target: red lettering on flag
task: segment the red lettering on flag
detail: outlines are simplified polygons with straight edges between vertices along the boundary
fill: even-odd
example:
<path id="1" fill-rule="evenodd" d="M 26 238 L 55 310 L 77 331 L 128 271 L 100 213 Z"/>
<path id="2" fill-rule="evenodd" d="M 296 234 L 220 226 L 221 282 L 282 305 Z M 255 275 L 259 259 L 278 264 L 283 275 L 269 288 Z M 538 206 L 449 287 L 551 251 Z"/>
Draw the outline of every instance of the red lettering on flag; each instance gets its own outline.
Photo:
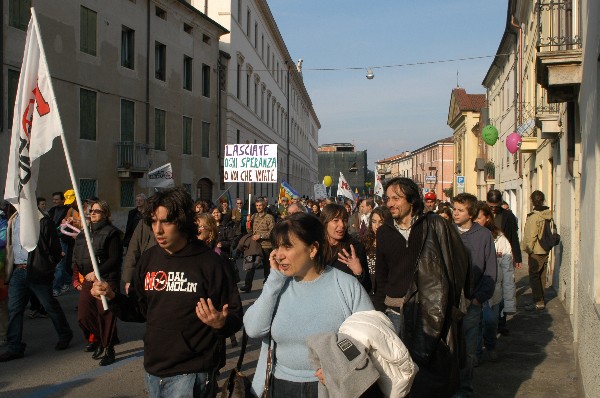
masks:
<path id="1" fill-rule="evenodd" d="M 37 109 L 38 113 L 40 116 L 44 116 L 50 112 L 50 110 L 49 103 L 45 101 L 45 100 L 42 94 L 39 89 L 39 86 L 35 86 L 37 87 L 33 90 L 33 94 L 35 95 L 35 100 L 37 104 Z"/>

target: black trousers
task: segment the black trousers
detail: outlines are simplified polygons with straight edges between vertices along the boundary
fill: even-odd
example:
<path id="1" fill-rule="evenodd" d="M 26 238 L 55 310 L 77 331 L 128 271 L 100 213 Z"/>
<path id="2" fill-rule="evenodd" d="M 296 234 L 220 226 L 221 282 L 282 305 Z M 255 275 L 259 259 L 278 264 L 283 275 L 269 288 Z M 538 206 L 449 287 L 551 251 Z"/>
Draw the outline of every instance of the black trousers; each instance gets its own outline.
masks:
<path id="1" fill-rule="evenodd" d="M 105 347 L 114 345 L 117 338 L 117 317 L 109 310 L 105 311 L 102 306 L 102 302 L 91 295 L 92 282 L 84 281 L 80 294 L 78 308 L 78 323 L 85 336 L 86 340 L 92 332 L 96 336 L 96 340 L 101 342 L 102 346 Z M 114 291 L 119 292 L 119 282 L 107 282 Z"/>
<path id="2" fill-rule="evenodd" d="M 268 247 L 268 249 L 262 248 L 262 256 L 263 258 L 262 263 L 264 274 L 264 280 L 265 282 L 270 272 L 270 263 L 269 256 L 273 249 Z M 244 285 L 241 289 L 247 290 L 251 289 L 254 276 L 256 269 L 252 268 L 246 272 Z"/>

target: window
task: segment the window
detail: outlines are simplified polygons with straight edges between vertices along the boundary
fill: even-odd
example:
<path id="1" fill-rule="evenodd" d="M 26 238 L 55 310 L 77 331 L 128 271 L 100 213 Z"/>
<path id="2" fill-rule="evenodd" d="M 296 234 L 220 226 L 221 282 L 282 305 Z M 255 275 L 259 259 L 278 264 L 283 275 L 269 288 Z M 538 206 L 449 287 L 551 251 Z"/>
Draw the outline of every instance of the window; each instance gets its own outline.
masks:
<path id="1" fill-rule="evenodd" d="M 206 97 L 210 97 L 210 66 L 203 63 L 202 68 L 202 95 Z"/>
<path id="2" fill-rule="evenodd" d="M 237 12 L 238 10 L 237 20 L 238 24 L 242 25 L 242 0 L 238 0 L 237 4 L 238 6 Z"/>
<path id="3" fill-rule="evenodd" d="M 188 117 L 183 117 L 182 136 L 182 153 L 185 154 L 191 155 L 192 151 L 192 119 Z"/>
<path id="4" fill-rule="evenodd" d="M 239 100 L 241 96 L 241 66 L 238 62 L 237 67 L 237 79 L 236 92 L 236 96 Z"/>
<path id="5" fill-rule="evenodd" d="M 270 46 L 268 43 L 267 48 L 267 69 L 271 68 L 270 67 Z"/>
<path id="6" fill-rule="evenodd" d="M 183 24 L 183 29 L 185 33 L 192 34 L 193 30 L 192 26 L 186 23 Z M 203 35 L 203 39 L 204 37 L 206 35 Z"/>
<path id="7" fill-rule="evenodd" d="M 7 103 L 8 107 L 7 112 L 7 125 L 8 129 L 12 128 L 13 119 L 14 111 L 14 107 L 18 85 L 19 75 L 20 77 L 20 72 L 14 70 L 8 69 L 7 84 L 8 82 L 7 93 Z"/>
<path id="8" fill-rule="evenodd" d="M 97 28 L 96 24 L 97 18 L 97 14 L 96 12 L 85 7 L 81 6 L 80 17 L 80 51 L 87 53 L 91 55 L 96 55 L 96 32 Z"/>
<path id="9" fill-rule="evenodd" d="M 124 26 L 122 27 L 121 54 L 121 66 L 131 69 L 134 69 L 134 37 L 135 31 Z"/>
<path id="10" fill-rule="evenodd" d="M 155 15 L 160 18 L 164 20 L 166 20 L 167 14 L 167 12 L 163 9 L 157 6 L 155 6 Z"/>
<path id="11" fill-rule="evenodd" d="M 31 0 L 10 0 L 9 5 L 9 25 L 18 29 L 27 30 L 28 25 L 30 18 Z"/>
<path id="12" fill-rule="evenodd" d="M 254 45 L 255 49 L 257 49 L 258 43 L 258 22 L 255 22 L 254 29 Z"/>
<path id="13" fill-rule="evenodd" d="M 97 117 L 97 94 L 96 92 L 81 88 L 80 91 L 80 138 L 88 140 L 96 141 Z"/>
<path id="14" fill-rule="evenodd" d="M 193 66 L 192 68 L 193 63 L 193 59 L 190 57 L 184 55 L 183 66 L 183 88 L 187 90 L 192 90 L 192 82 Z"/>
<path id="15" fill-rule="evenodd" d="M 166 75 L 166 46 L 158 42 L 155 42 L 155 78 L 160 80 L 165 81 Z"/>
<path id="16" fill-rule="evenodd" d="M 191 184 L 183 183 L 182 186 L 188 194 L 192 195 L 192 186 Z"/>
<path id="17" fill-rule="evenodd" d="M 135 105 L 133 101 L 121 99 L 121 142 L 133 142 L 134 140 Z"/>
<path id="18" fill-rule="evenodd" d="M 202 39 L 205 44 L 210 44 L 210 37 L 208 35 L 204 34 L 203 33 Z"/>
<path id="19" fill-rule="evenodd" d="M 120 188 L 120 207 L 134 207 L 134 181 L 128 181 L 122 180 Z"/>
<path id="20" fill-rule="evenodd" d="M 204 122 L 202 122 L 201 141 L 201 156 L 204 157 L 209 157 L 210 145 L 210 123 Z"/>
<path id="21" fill-rule="evenodd" d="M 250 81 L 251 77 L 248 73 L 246 76 L 246 105 L 249 106 L 250 106 Z"/>
<path id="22" fill-rule="evenodd" d="M 258 85 L 258 81 L 257 83 L 255 79 L 254 88 L 254 110 L 255 114 L 258 114 L 258 92 L 259 88 Z"/>
<path id="23" fill-rule="evenodd" d="M 264 36 L 265 35 L 261 34 L 261 57 L 264 61 Z"/>
<path id="24" fill-rule="evenodd" d="M 246 33 L 248 38 L 250 38 L 251 30 L 251 12 L 249 8 L 247 10 Z"/>
<path id="25" fill-rule="evenodd" d="M 80 194 L 82 199 L 86 199 L 97 196 L 96 191 L 96 180 L 94 179 L 79 179 L 79 188 Z"/>
<path id="26" fill-rule="evenodd" d="M 166 112 L 163 110 L 155 109 L 155 138 L 154 149 L 164 151 L 165 149 L 166 125 Z"/>

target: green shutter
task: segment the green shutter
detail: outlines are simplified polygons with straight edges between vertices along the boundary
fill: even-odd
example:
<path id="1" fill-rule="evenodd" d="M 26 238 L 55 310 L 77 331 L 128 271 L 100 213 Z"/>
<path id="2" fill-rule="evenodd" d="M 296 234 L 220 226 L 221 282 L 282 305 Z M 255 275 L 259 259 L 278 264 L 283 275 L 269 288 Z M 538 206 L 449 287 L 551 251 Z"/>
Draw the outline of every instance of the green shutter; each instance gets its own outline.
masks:
<path id="1" fill-rule="evenodd" d="M 92 55 L 96 55 L 96 46 L 97 14 L 96 12 L 85 7 L 81 6 L 80 19 L 80 49 L 81 51 Z"/>
<path id="2" fill-rule="evenodd" d="M 16 92 L 18 88 L 18 81 L 21 72 L 9 69 L 7 78 L 8 82 L 7 93 L 7 107 L 8 105 L 7 114 L 7 125 L 8 129 L 12 128 L 13 117 L 14 113 L 14 108 L 16 96 Z"/>
<path id="3" fill-rule="evenodd" d="M 210 123 L 204 122 L 202 122 L 202 135 L 201 139 L 202 141 L 201 156 L 204 157 L 209 157 L 210 145 Z"/>
<path id="4" fill-rule="evenodd" d="M 182 149 L 183 154 L 192 154 L 191 146 L 192 142 L 192 119 L 188 117 L 183 117 L 183 129 L 182 134 L 183 138 Z"/>
<path id="5" fill-rule="evenodd" d="M 155 109 L 155 150 L 165 150 L 165 140 L 166 120 L 165 111 L 159 109 Z"/>
<path id="6" fill-rule="evenodd" d="M 121 142 L 134 142 L 134 102 L 128 100 L 122 99 L 121 102 Z"/>
<path id="7" fill-rule="evenodd" d="M 80 89 L 80 139 L 96 140 L 96 128 L 97 124 L 96 115 L 97 106 L 96 97 L 96 92 L 84 89 Z"/>

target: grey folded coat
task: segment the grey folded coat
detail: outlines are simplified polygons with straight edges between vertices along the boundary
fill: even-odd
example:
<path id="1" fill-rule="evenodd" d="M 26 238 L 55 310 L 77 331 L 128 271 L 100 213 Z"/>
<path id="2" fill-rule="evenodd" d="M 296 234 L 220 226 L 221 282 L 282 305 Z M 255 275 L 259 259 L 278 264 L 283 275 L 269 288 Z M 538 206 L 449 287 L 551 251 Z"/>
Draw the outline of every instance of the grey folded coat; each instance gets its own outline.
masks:
<path id="1" fill-rule="evenodd" d="M 372 385 L 379 379 L 379 373 L 369 357 L 367 348 L 362 345 L 347 335 L 330 332 L 309 337 L 308 341 L 309 359 L 316 370 L 321 368 L 325 379 L 325 386 L 319 382 L 318 398 L 358 398 Z"/>

